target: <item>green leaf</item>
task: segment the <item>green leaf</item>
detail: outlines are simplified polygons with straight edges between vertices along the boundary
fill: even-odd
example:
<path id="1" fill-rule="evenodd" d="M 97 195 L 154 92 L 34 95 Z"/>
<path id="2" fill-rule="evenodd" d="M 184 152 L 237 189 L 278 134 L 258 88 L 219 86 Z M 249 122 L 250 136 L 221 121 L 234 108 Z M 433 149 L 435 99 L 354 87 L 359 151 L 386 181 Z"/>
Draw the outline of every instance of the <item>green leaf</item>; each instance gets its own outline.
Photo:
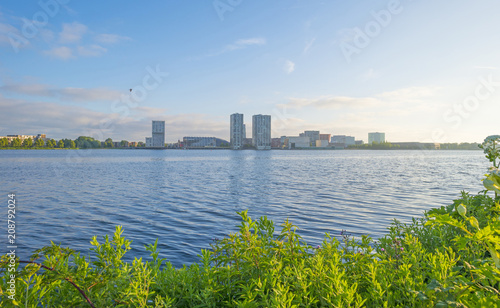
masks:
<path id="1" fill-rule="evenodd" d="M 493 191 L 497 193 L 500 193 L 500 176 L 495 173 L 491 173 L 487 178 L 483 180 L 483 184 L 486 189 L 490 191 Z"/>
<path id="2" fill-rule="evenodd" d="M 478 230 L 481 228 L 479 228 L 479 224 L 478 220 L 474 217 L 470 217 L 469 220 L 470 224 L 475 228 Z"/>
<path id="3" fill-rule="evenodd" d="M 462 204 L 460 204 L 457 208 L 458 213 L 463 217 L 465 217 L 467 211 L 465 206 Z"/>
<path id="4" fill-rule="evenodd" d="M 500 254 L 494 247 L 490 246 L 488 247 L 489 251 L 492 256 L 493 259 L 497 268 L 500 268 Z"/>

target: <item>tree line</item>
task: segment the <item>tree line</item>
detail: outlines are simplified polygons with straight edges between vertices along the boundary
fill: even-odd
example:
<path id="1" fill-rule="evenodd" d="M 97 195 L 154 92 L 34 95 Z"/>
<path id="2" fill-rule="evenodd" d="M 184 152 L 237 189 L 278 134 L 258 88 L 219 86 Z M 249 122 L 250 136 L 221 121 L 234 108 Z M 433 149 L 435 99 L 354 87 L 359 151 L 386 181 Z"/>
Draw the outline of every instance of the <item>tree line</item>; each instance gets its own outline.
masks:
<path id="1" fill-rule="evenodd" d="M 74 140 L 70 139 L 62 139 L 58 141 L 51 139 L 44 140 L 41 138 L 34 140 L 31 138 L 24 139 L 16 138 L 10 141 L 5 137 L 0 139 L 0 148 L 8 148 L 27 149 L 32 148 L 37 149 L 42 148 L 79 149 L 104 148 L 114 148 L 115 144 L 111 138 L 107 138 L 103 143 L 102 142 L 91 137 L 81 136 Z M 129 147 L 129 142 L 125 140 L 121 140 L 118 147 Z M 143 147 L 146 145 L 142 142 L 140 142 L 135 146 L 139 147 Z"/>
<path id="2" fill-rule="evenodd" d="M 479 143 L 444 143 L 440 144 L 437 148 L 434 144 L 426 143 L 421 143 L 397 144 L 393 144 L 389 142 L 384 142 L 380 143 L 376 142 L 371 143 L 373 144 L 350 145 L 347 149 L 382 149 L 399 150 L 397 149 L 406 150 L 431 150 L 435 149 L 446 150 L 479 150 Z"/>

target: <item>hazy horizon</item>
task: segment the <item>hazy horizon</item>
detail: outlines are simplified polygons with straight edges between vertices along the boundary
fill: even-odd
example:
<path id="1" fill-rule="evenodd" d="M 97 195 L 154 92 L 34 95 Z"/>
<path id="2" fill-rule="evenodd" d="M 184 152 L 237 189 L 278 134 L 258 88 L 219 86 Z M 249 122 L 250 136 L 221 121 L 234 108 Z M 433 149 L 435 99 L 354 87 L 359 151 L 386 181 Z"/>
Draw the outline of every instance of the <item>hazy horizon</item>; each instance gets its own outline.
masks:
<path id="1" fill-rule="evenodd" d="M 500 3 L 492 0 L 477 3 L 461 0 L 452 2 L 403 0 L 342 2 L 338 1 L 305 0 L 268 2 L 215 0 L 194 4 L 169 1 L 154 1 L 144 4 L 113 1 L 92 4 L 67 0 L 44 0 L 31 3 L 8 2 L 0 4 L 0 111 L 0 135 L 44 133 L 55 139 L 89 136 L 102 141 L 110 136 L 114 140 L 142 141 L 151 134 L 151 120 L 166 121 L 166 142 L 175 142 L 185 136 L 213 136 L 229 140 L 229 118 L 231 113 L 244 113 L 247 137 L 251 138 L 251 117 L 255 114 L 267 114 L 272 116 L 272 137 L 297 136 L 306 129 L 334 135 L 348 135 L 367 142 L 369 132 L 384 132 L 389 142 L 482 142 L 487 135 L 499 134 L 500 95 L 500 33 L 496 30 L 500 24 L 496 15 Z"/>

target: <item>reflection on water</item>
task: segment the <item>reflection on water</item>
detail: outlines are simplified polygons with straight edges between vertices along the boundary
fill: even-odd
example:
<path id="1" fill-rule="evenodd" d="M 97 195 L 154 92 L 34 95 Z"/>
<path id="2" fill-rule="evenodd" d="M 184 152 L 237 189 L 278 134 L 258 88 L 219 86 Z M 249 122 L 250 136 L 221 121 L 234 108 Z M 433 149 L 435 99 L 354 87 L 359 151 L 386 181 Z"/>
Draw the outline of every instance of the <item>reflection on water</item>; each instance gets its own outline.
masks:
<path id="1" fill-rule="evenodd" d="M 432 207 L 449 204 L 463 189 L 475 193 L 482 190 L 481 179 L 489 164 L 479 151 L 271 151 L 137 150 L 41 151 L 0 151 L 1 190 L 4 197 L 9 192 L 16 192 L 18 196 L 17 232 L 20 256 L 27 256 L 34 250 L 53 241 L 87 252 L 91 236 L 113 233 L 115 225 L 123 225 L 126 237 L 133 240 L 133 255 L 146 256 L 143 246 L 158 238 L 162 255 L 177 265 L 194 262 L 202 248 L 207 248 L 212 239 L 236 231 L 240 221 L 236 212 L 249 209 L 249 215 L 256 218 L 265 214 L 279 225 L 287 218 L 299 226 L 301 235 L 311 244 L 318 244 L 326 231 L 338 236 L 342 228 L 355 235 L 368 233 L 377 238 L 384 234 L 393 217 L 406 222 Z M 0 223 L 4 223 L 5 217 L 1 216 Z"/>

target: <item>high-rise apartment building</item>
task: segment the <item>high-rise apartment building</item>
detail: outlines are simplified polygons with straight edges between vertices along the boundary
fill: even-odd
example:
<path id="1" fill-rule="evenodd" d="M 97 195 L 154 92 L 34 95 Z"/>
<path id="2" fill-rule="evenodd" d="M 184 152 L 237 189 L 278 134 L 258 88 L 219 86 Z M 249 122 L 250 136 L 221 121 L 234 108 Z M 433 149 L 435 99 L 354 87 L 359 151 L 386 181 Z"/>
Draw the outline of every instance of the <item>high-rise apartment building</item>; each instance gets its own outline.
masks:
<path id="1" fill-rule="evenodd" d="M 165 121 L 152 121 L 152 147 L 164 147 L 165 145 Z"/>
<path id="2" fill-rule="evenodd" d="M 246 137 L 246 129 L 244 123 L 244 114 L 235 113 L 230 115 L 230 142 L 232 149 L 241 149 L 243 146 L 243 142 Z"/>
<path id="3" fill-rule="evenodd" d="M 258 150 L 264 150 L 271 149 L 271 115 L 264 115 L 258 114 L 260 115 L 254 115 L 252 119 L 252 143 L 254 147 Z"/>
<path id="4" fill-rule="evenodd" d="M 368 134 L 368 144 L 372 144 L 374 142 L 380 143 L 384 143 L 385 141 L 385 133 L 373 132 Z"/>

